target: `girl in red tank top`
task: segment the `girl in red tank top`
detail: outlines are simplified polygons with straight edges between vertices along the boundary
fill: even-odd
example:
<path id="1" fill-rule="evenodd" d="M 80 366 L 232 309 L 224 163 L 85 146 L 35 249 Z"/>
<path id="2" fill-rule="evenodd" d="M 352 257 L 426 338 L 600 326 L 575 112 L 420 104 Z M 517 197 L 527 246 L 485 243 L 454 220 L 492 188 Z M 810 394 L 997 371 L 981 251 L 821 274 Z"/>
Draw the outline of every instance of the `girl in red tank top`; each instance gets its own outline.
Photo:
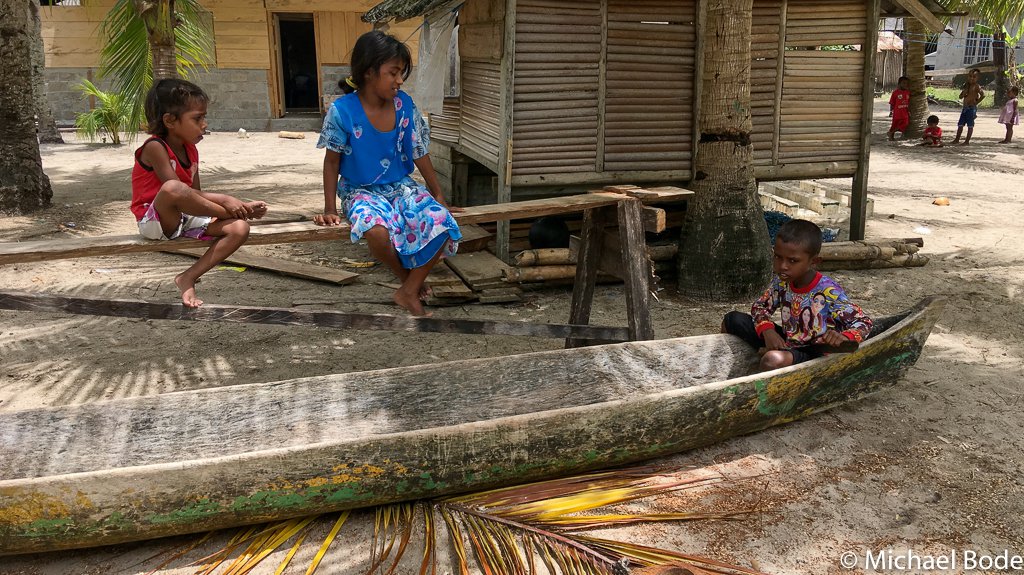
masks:
<path id="1" fill-rule="evenodd" d="M 196 295 L 195 284 L 201 276 L 235 252 L 249 237 L 249 219 L 261 218 L 268 211 L 265 202 L 244 202 L 232 196 L 201 191 L 198 170 L 199 160 L 196 145 L 205 134 L 208 97 L 197 85 L 178 79 L 165 79 L 154 85 L 146 97 L 145 110 L 150 138 L 136 150 L 132 179 L 132 196 L 131 211 L 137 220 L 140 232 L 145 237 L 156 240 L 166 240 L 184 237 L 212 241 L 210 247 L 193 265 L 175 277 L 175 283 L 181 293 L 183 305 L 198 308 L 203 302 Z"/>

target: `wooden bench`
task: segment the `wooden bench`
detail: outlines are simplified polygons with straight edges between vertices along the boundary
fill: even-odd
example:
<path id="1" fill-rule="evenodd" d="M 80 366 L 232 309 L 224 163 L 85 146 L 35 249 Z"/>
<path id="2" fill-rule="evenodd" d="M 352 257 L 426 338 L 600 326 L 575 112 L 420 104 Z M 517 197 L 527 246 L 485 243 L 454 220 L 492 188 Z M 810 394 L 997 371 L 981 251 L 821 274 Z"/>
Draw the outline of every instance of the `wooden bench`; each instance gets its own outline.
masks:
<path id="1" fill-rule="evenodd" d="M 569 325 L 588 325 L 599 263 L 602 255 L 604 228 L 617 221 L 621 240 L 622 275 L 626 288 L 629 340 L 653 339 L 648 303 L 649 289 L 649 267 L 644 236 L 645 230 L 656 232 L 664 230 L 665 219 L 663 210 L 648 207 L 644 204 L 670 203 L 688 199 L 694 192 L 675 187 L 643 188 L 633 186 L 609 186 L 602 190 L 571 196 L 470 207 L 454 216 L 462 224 L 489 222 L 583 212 L 584 218 Z M 0 243 L 0 265 L 61 259 L 208 247 L 208 242 L 189 239 L 166 241 L 148 240 L 137 235 L 83 237 L 53 240 Z M 259 245 L 347 239 L 351 230 L 347 223 L 332 227 L 317 226 L 311 222 L 291 222 L 252 226 L 247 245 Z M 31 309 L 23 294 L 7 299 L 21 303 L 7 309 Z M 179 303 L 159 313 L 182 315 L 189 310 L 175 311 Z M 585 340 L 569 338 L 566 346 L 582 345 Z M 96 304 L 83 305 L 82 309 L 97 309 Z M 41 299 L 34 309 L 44 309 Z M 379 325 L 390 325 L 387 321 L 375 320 Z M 554 330 L 551 335 L 570 332 Z M 58 306 L 54 300 L 49 306 Z"/>

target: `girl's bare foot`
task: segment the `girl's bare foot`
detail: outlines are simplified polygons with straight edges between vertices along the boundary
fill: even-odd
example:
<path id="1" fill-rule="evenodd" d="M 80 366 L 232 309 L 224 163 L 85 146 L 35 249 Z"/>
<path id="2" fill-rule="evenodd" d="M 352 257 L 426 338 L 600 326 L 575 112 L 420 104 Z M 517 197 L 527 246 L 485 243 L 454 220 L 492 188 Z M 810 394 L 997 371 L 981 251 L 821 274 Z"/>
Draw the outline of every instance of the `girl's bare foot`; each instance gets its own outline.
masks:
<path id="1" fill-rule="evenodd" d="M 195 289 L 195 282 L 189 281 L 182 276 L 185 274 L 180 274 L 174 278 L 174 282 L 181 293 L 183 305 L 190 308 L 195 308 L 200 307 L 204 302 L 198 298 Z"/>
<path id="2" fill-rule="evenodd" d="M 393 296 L 393 300 L 396 304 L 405 309 L 414 316 L 421 317 L 428 317 L 432 314 L 425 313 L 421 300 L 416 296 L 411 296 L 400 289 L 395 291 Z"/>
<path id="3" fill-rule="evenodd" d="M 251 202 L 247 202 L 246 204 L 252 211 L 250 219 L 260 219 L 267 213 L 268 207 L 266 203 L 262 201 L 255 201 Z"/>

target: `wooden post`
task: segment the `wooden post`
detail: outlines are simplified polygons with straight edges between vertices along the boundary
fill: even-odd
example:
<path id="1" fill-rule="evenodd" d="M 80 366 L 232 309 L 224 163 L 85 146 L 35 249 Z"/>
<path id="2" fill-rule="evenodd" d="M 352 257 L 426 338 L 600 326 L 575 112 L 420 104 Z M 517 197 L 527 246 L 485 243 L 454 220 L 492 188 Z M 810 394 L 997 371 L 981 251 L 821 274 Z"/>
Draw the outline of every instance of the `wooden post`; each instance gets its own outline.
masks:
<path id="1" fill-rule="evenodd" d="M 641 202 L 636 199 L 627 199 L 620 202 L 617 207 L 618 215 L 620 246 L 622 257 L 621 264 L 624 278 L 630 339 L 635 341 L 655 339 L 650 317 L 649 302 L 649 293 L 651 269 L 651 263 L 646 250 L 646 243 L 641 218 Z"/>
<path id="2" fill-rule="evenodd" d="M 504 32 L 502 41 L 501 74 L 500 125 L 496 203 L 512 202 L 512 189 L 513 109 L 515 62 L 516 0 L 505 0 Z M 509 262 L 510 221 L 505 220 L 497 222 L 496 237 L 496 256 L 503 261 Z"/>
<path id="3" fill-rule="evenodd" d="M 585 210 L 581 235 L 580 249 L 577 259 L 577 266 L 570 311 L 570 323 L 582 325 L 589 324 L 591 309 L 599 264 L 603 247 L 603 239 L 604 229 L 611 214 L 611 208 L 598 208 Z M 566 340 L 566 348 L 572 348 L 584 345 L 582 341 L 570 338 Z"/>
<path id="4" fill-rule="evenodd" d="M 880 8 L 880 0 L 867 0 L 866 5 L 866 38 L 862 45 L 864 66 L 862 81 L 861 132 L 861 143 L 856 173 L 853 178 L 852 193 L 850 209 L 850 240 L 860 240 L 865 238 L 868 177 L 874 93 L 874 66 L 878 35 L 877 33 Z"/>
<path id="5" fill-rule="evenodd" d="M 468 191 L 469 165 L 469 161 L 468 157 L 452 149 L 452 173 L 451 177 L 452 187 L 452 193 L 451 202 L 457 206 L 466 206 L 469 198 Z"/>
<path id="6" fill-rule="evenodd" d="M 779 160 L 780 132 L 785 63 L 786 24 L 787 18 L 788 0 L 782 0 L 780 16 L 776 82 L 774 116 L 774 125 L 772 155 L 772 164 L 777 165 Z"/>

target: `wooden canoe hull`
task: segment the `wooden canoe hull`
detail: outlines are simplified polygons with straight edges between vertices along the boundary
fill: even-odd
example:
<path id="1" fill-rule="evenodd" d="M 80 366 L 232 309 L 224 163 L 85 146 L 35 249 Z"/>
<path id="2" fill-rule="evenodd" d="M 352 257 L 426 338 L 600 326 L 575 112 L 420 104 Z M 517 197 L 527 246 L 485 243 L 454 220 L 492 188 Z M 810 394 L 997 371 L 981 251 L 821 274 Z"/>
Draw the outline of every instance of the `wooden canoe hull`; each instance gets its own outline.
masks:
<path id="1" fill-rule="evenodd" d="M 865 342 L 857 353 L 834 355 L 782 370 L 636 395 L 627 394 L 582 405 L 376 435 L 361 439 L 288 446 L 226 456 L 60 474 L 6 478 L 0 470 L 0 555 L 94 546 L 207 530 L 525 482 L 639 461 L 700 447 L 790 421 L 868 395 L 896 383 L 916 361 L 945 301 L 932 297 L 917 305 L 885 332 Z M 583 361 L 638 377 L 677 378 L 676 372 L 661 369 L 658 355 L 685 348 L 700 337 L 613 345 L 435 365 L 428 368 L 453 373 L 482 370 L 491 362 Z M 4 458 L 3 443 L 26 426 L 64 419 L 59 429 L 39 432 L 48 446 L 61 440 L 52 433 L 73 433 L 76 426 L 66 422 L 97 419 L 100 406 L 120 412 L 194 394 L 229 393 L 234 397 L 266 393 L 280 385 L 305 385 L 308 379 L 113 401 L 97 404 L 0 414 L 0 460 Z M 400 378 L 424 367 L 357 373 L 364 380 Z M 744 345 L 730 336 L 707 336 L 722 356 Z M 145 435 L 145 428 L 125 432 Z"/>

